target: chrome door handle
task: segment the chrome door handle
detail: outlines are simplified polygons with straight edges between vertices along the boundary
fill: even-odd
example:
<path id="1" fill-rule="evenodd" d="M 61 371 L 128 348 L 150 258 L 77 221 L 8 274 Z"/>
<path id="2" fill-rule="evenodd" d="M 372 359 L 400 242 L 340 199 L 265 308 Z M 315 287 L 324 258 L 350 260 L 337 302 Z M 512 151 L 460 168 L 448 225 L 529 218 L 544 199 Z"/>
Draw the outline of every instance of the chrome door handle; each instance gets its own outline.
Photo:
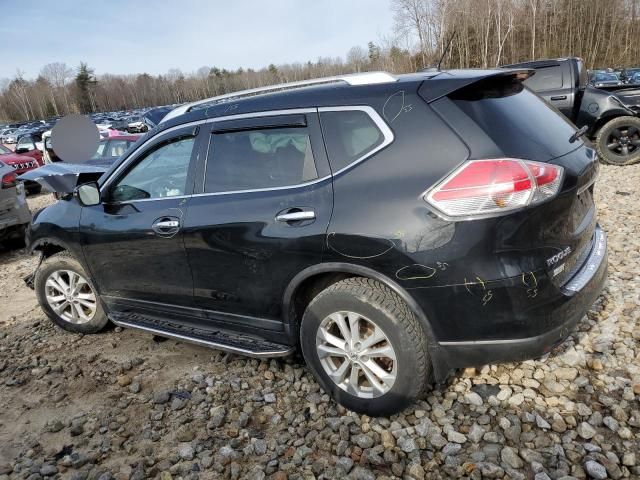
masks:
<path id="1" fill-rule="evenodd" d="M 296 211 L 278 214 L 276 217 L 276 221 L 281 222 L 291 222 L 298 221 L 311 220 L 315 219 L 315 212 L 311 210 L 300 210 Z"/>
<path id="2" fill-rule="evenodd" d="M 152 223 L 152 227 L 153 232 L 160 236 L 170 237 L 176 234 L 180 229 L 180 221 L 175 217 L 161 217 Z"/>
<path id="3" fill-rule="evenodd" d="M 179 227 L 179 221 L 175 220 L 167 220 L 165 221 L 161 221 L 154 224 L 155 227 L 160 228 L 175 228 Z"/>

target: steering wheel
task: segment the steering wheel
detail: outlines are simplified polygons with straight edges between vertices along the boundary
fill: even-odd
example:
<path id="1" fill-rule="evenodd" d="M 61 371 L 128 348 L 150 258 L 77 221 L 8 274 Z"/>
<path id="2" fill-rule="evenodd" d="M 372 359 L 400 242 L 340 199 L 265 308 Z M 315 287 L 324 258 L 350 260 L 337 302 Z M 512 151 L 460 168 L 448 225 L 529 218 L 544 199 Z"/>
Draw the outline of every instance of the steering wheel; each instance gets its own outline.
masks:
<path id="1" fill-rule="evenodd" d="M 149 188 L 150 193 L 152 198 L 161 198 L 174 196 L 182 194 L 182 188 L 174 178 L 170 177 L 161 177 L 152 181 Z"/>

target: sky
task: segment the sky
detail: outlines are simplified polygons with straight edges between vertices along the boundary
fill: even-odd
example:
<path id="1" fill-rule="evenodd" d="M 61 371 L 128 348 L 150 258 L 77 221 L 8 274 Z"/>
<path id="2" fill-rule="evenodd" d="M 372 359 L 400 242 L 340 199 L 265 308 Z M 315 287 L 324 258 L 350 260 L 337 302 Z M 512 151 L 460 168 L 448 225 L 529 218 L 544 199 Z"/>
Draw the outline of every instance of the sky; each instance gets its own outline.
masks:
<path id="1" fill-rule="evenodd" d="M 26 78 L 34 78 L 46 63 L 63 62 L 74 68 L 82 61 L 87 62 L 97 75 L 108 73 L 117 74 L 140 73 L 160 74 L 176 67 L 188 74 L 205 65 L 229 69 L 262 67 L 273 64 L 314 61 L 319 57 L 345 57 L 350 47 L 359 45 L 365 48 L 368 41 L 376 41 L 392 33 L 393 18 L 389 0 L 251 0 L 155 0 L 138 1 L 110 0 L 106 1 L 68 0 L 41 1 L 33 0 L 2 0 L 2 12 L 0 52 L 0 78 L 12 78 L 20 69 Z"/>

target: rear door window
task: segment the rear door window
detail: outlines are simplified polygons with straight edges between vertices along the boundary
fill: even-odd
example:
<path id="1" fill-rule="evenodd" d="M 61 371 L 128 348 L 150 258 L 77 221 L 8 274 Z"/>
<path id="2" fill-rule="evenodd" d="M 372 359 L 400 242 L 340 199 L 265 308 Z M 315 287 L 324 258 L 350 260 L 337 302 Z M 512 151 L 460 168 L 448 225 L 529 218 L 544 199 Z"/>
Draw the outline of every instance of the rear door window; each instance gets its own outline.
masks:
<path id="1" fill-rule="evenodd" d="M 561 65 L 556 65 L 554 66 L 548 66 L 535 69 L 535 74 L 525 80 L 525 84 L 534 91 L 540 91 L 563 88 L 563 74 Z"/>
<path id="2" fill-rule="evenodd" d="M 374 121 L 366 112 L 360 110 L 322 111 L 320 115 L 324 138 L 333 174 L 369 154 L 383 143 L 385 137 Z"/>
<path id="3" fill-rule="evenodd" d="M 227 132 L 213 133 L 209 149 L 205 180 L 205 192 L 210 193 L 261 189 L 298 185 L 318 178 L 308 127 L 286 127 L 284 128 L 269 128 Z"/>

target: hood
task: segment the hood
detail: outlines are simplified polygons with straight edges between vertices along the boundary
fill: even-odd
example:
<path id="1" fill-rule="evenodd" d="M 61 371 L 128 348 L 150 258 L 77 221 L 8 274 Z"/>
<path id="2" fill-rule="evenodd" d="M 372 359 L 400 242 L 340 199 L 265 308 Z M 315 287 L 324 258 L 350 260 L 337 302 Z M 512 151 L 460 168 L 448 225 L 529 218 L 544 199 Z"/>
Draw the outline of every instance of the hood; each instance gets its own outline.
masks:
<path id="1" fill-rule="evenodd" d="M 0 161 L 6 164 L 12 164 L 30 162 L 35 160 L 32 156 L 17 154 L 13 153 L 7 154 L 0 155 Z"/>
<path id="2" fill-rule="evenodd" d="M 73 191 L 77 185 L 88 182 L 98 180 L 104 173 L 108 167 L 104 165 L 96 164 L 87 165 L 85 164 L 73 164 L 62 162 L 56 162 L 31 170 L 20 175 L 18 179 L 33 181 L 38 183 L 44 187 L 48 191 L 60 193 L 69 193 Z"/>

